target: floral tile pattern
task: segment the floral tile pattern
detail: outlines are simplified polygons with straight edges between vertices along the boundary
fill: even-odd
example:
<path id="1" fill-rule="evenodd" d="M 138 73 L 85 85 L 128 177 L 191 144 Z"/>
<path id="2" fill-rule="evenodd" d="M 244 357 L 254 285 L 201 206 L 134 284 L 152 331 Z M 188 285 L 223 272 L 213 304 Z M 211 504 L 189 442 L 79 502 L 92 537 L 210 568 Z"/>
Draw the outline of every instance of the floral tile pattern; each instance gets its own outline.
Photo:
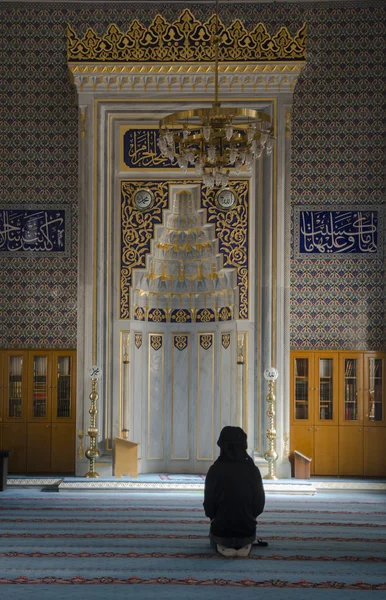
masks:
<path id="1" fill-rule="evenodd" d="M 0 204 L 58 205 L 62 202 L 71 206 L 72 220 L 71 257 L 0 258 L 0 347 L 75 347 L 77 336 L 77 257 L 78 239 L 77 216 L 77 113 L 75 92 L 69 81 L 66 62 L 66 23 L 72 23 L 79 31 L 90 26 L 101 35 L 112 22 L 124 28 L 135 16 L 148 25 L 158 11 L 172 20 L 185 4 L 86 4 L 20 4 L 0 2 L 0 34 L 4 43 L 0 50 L 0 78 L 6 93 L 1 119 Z M 384 201 L 383 115 L 385 32 L 385 6 L 381 0 L 337 3 L 227 4 L 221 6 L 221 18 L 226 24 L 238 18 L 247 25 L 261 21 L 272 31 L 283 24 L 295 32 L 306 21 L 308 26 L 307 63 L 295 90 L 292 124 L 292 202 L 296 205 L 381 205 Z M 296 348 L 386 349 L 384 260 L 330 260 L 295 259 L 291 263 L 291 347 Z M 197 19 L 207 18 L 214 8 L 209 5 L 196 3 L 193 10 Z"/>

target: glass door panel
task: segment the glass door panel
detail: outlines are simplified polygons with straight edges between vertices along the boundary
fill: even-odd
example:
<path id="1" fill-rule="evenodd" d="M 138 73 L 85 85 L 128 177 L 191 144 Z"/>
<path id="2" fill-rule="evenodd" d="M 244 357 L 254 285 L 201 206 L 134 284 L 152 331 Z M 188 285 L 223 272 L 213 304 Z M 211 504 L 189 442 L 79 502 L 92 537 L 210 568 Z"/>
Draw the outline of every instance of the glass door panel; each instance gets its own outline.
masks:
<path id="1" fill-rule="evenodd" d="M 48 419 L 48 356 L 35 356 L 33 358 L 33 374 L 32 393 L 32 419 Z"/>
<path id="2" fill-rule="evenodd" d="M 380 358 L 368 358 L 367 368 L 368 366 L 368 389 L 365 390 L 365 395 L 367 407 L 366 413 L 369 422 L 382 422 L 384 416 L 383 413 L 383 360 Z"/>
<path id="3" fill-rule="evenodd" d="M 344 358 L 344 421 L 347 422 L 358 421 L 359 415 L 358 404 L 359 378 L 359 363 L 358 359 L 352 358 Z"/>
<path id="4" fill-rule="evenodd" d="M 53 386 L 54 392 L 54 403 L 55 409 L 54 419 L 68 419 L 72 417 L 72 377 L 72 356 L 58 356 L 56 362 L 56 381 Z"/>
<path id="5" fill-rule="evenodd" d="M 319 399 L 318 416 L 320 421 L 332 421 L 334 418 L 334 382 L 333 378 L 334 362 L 332 358 L 319 358 L 319 393 L 318 395 Z"/>
<path id="6" fill-rule="evenodd" d="M 294 383 L 295 387 L 294 394 L 294 419 L 306 421 L 310 418 L 310 375 L 310 365 L 309 358 L 295 358 L 295 364 Z"/>
<path id="7" fill-rule="evenodd" d="M 7 355 L 8 360 L 5 390 L 5 416 L 6 420 L 15 419 L 21 419 L 23 415 L 23 355 Z"/>

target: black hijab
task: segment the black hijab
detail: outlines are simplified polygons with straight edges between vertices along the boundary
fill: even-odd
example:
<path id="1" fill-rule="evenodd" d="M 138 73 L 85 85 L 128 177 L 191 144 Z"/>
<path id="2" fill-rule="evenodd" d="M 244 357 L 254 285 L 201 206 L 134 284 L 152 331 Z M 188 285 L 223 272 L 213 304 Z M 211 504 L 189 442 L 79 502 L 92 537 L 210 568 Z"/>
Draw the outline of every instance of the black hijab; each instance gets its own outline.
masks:
<path id="1" fill-rule="evenodd" d="M 221 432 L 217 444 L 220 448 L 220 460 L 226 462 L 253 462 L 247 453 L 247 436 L 242 428 L 233 426 L 225 426 Z"/>

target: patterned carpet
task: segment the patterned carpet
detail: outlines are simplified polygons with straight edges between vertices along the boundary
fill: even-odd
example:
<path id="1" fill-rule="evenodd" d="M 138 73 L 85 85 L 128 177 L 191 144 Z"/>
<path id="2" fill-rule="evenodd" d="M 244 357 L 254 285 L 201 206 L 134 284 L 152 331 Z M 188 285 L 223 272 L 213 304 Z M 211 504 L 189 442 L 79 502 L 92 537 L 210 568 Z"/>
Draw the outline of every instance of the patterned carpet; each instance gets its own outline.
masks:
<path id="1" fill-rule="evenodd" d="M 202 493 L 55 493 L 28 489 L 8 489 L 0 495 L 0 597 L 9 600 L 35 600 L 80 598 L 85 599 L 127 598 L 132 595 L 142 599 L 193 599 L 250 600 L 263 591 L 265 598 L 279 599 L 319 597 L 334 600 L 336 593 L 343 600 L 376 591 L 386 592 L 386 509 L 385 494 L 366 492 L 319 493 L 315 496 L 268 496 L 266 510 L 259 523 L 259 535 L 270 542 L 267 548 L 254 547 L 250 558 L 228 559 L 212 553 L 207 540 L 208 522 L 202 511 Z"/>

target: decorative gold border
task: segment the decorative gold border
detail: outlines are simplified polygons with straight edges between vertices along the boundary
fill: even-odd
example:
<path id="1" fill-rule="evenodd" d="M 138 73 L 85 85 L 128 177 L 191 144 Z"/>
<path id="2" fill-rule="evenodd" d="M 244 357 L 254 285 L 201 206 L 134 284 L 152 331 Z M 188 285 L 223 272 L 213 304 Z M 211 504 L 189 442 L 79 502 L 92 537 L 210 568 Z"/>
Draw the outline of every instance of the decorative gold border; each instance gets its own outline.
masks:
<path id="1" fill-rule="evenodd" d="M 176 75 L 188 75 L 190 76 L 208 74 L 215 74 L 215 69 L 213 63 L 203 63 L 197 64 L 187 63 L 183 64 L 167 63 L 162 63 L 149 65 L 143 64 L 117 64 L 95 63 L 77 63 L 69 62 L 68 66 L 72 79 L 76 75 L 86 75 L 86 83 L 88 80 L 88 76 L 99 75 L 124 76 L 133 75 L 154 76 L 161 75 L 165 76 Z M 305 65 L 305 61 L 299 60 L 288 63 L 282 62 L 253 62 L 243 63 L 237 62 L 233 63 L 224 63 L 218 65 L 218 72 L 225 75 L 238 73 L 239 74 L 272 73 L 281 74 L 296 74 L 300 75 Z M 157 92 L 163 80 L 159 81 L 154 79 L 148 83 L 154 83 Z M 120 80 L 117 80 L 118 86 Z M 133 82 L 132 87 L 136 85 Z"/>
<path id="2" fill-rule="evenodd" d="M 247 375 L 249 366 L 249 345 L 248 347 L 249 338 L 248 331 L 238 331 L 238 335 L 243 335 L 244 354 L 243 375 L 243 380 L 244 382 L 243 387 L 244 391 L 243 404 L 243 424 L 242 426 L 245 432 L 249 435 L 249 429 L 248 425 L 249 421 L 248 416 L 249 404 L 248 397 L 249 399 L 248 390 L 248 379 Z"/>
<path id="3" fill-rule="evenodd" d="M 171 390 L 171 460 L 179 460 L 183 461 L 190 460 L 190 417 L 191 409 L 190 405 L 191 401 L 190 394 L 191 366 L 191 338 L 190 333 L 179 332 L 179 333 L 172 333 L 172 370 L 171 383 L 172 381 Z M 188 450 L 188 455 L 186 458 L 182 457 L 174 457 L 174 401 L 175 363 L 175 351 L 181 352 L 174 344 L 175 340 L 177 336 L 186 336 L 187 340 L 187 345 L 182 351 L 182 352 L 187 351 L 188 354 L 187 359 L 187 370 L 188 374 L 187 376 L 188 380 L 186 385 L 188 400 L 187 412 L 188 424 L 188 430 L 187 432 L 188 442 L 187 446 Z"/>
<path id="4" fill-rule="evenodd" d="M 199 21 L 188 8 L 185 8 L 173 22 L 167 21 L 162 14 L 157 14 L 147 28 L 137 19 L 132 20 L 125 32 L 113 23 L 109 25 L 105 34 L 100 36 L 89 26 L 83 36 L 79 37 L 71 25 L 67 24 L 67 61 L 126 62 L 144 63 L 157 61 L 164 62 L 201 62 L 215 60 L 214 34 L 219 37 L 219 61 L 238 61 L 242 62 L 260 60 L 298 60 L 305 59 L 306 47 L 306 26 L 305 22 L 293 37 L 285 26 L 281 26 L 275 35 L 270 35 L 261 21 L 248 31 L 240 19 L 234 20 L 229 26 L 225 26 L 222 21 L 216 14 L 212 14 L 206 21 Z"/>
<path id="5" fill-rule="evenodd" d="M 222 427 L 223 419 L 223 398 L 221 393 L 223 388 L 222 384 L 224 380 L 223 369 L 223 360 L 224 353 L 230 353 L 230 360 L 231 364 L 234 359 L 233 354 L 233 343 L 234 331 L 220 331 L 219 333 L 220 337 L 219 342 L 219 375 L 220 379 L 219 416 L 220 427 Z M 229 417 L 230 421 L 228 424 L 232 423 L 232 380 L 233 376 L 232 369 L 229 369 L 228 374 L 230 378 L 229 387 L 230 391 L 230 398 Z M 229 340 L 228 346 L 224 346 L 224 336 L 229 336 L 228 342 Z"/>
<path id="6" fill-rule="evenodd" d="M 164 361 L 165 353 L 164 334 L 157 332 L 148 332 L 148 363 L 147 367 L 148 373 L 148 398 L 147 407 L 148 411 L 147 418 L 147 447 L 148 453 L 147 460 L 164 460 L 164 427 L 165 423 L 164 404 L 165 397 L 164 374 Z M 162 343 L 160 347 L 162 354 L 162 360 L 161 364 L 162 374 L 161 385 L 162 393 L 162 432 L 161 436 L 162 442 L 162 457 L 150 457 L 150 427 L 151 423 L 150 418 L 151 410 L 151 389 L 150 385 L 151 379 L 151 351 L 152 349 L 150 341 L 152 335 L 160 336 L 162 340 Z"/>
<path id="7" fill-rule="evenodd" d="M 262 255 L 260 242 L 258 249 L 257 260 L 255 265 L 256 271 L 256 286 L 255 286 L 257 297 L 255 321 L 257 324 L 256 336 L 257 336 L 256 344 L 257 352 L 257 371 L 256 376 L 258 380 L 257 391 L 256 405 L 255 409 L 257 414 L 254 420 L 257 428 L 256 435 L 256 452 L 261 453 L 261 416 L 262 404 L 261 387 L 262 375 L 261 352 L 262 337 L 261 332 L 262 307 L 261 288 Z M 257 236 L 261 241 L 262 219 L 263 182 L 263 163 L 260 161 L 258 165 L 258 186 L 256 202 L 257 212 L 255 219 L 258 225 L 258 229 L 256 232 Z"/>
<path id="8" fill-rule="evenodd" d="M 214 387 L 215 383 L 214 370 L 215 334 L 215 332 L 205 331 L 198 331 L 197 334 L 197 395 L 196 409 L 197 413 L 196 446 L 196 460 L 210 461 L 214 461 L 214 418 L 215 414 L 214 409 Z M 212 417 L 212 454 L 210 458 L 199 457 L 199 449 L 201 440 L 200 433 L 201 400 L 200 397 L 200 375 L 201 371 L 200 366 L 200 351 L 211 352 L 212 372 L 212 395 L 211 399 Z M 212 335 L 212 344 L 206 351 L 200 344 L 200 335 Z"/>

